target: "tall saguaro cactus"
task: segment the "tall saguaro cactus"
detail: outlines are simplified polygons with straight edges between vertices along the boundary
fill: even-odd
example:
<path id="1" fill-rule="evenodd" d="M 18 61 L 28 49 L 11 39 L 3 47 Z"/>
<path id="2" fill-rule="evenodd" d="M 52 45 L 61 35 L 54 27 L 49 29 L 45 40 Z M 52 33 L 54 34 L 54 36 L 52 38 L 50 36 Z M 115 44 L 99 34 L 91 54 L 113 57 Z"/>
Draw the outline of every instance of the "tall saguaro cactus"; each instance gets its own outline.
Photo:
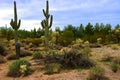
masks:
<path id="1" fill-rule="evenodd" d="M 14 19 L 11 19 L 10 25 L 12 26 L 13 29 L 14 29 L 14 34 L 15 34 L 15 47 L 16 47 L 16 54 L 19 55 L 20 52 L 19 52 L 20 50 L 18 48 L 20 47 L 17 47 L 21 45 L 18 43 L 18 29 L 19 29 L 21 23 L 21 20 L 19 20 L 19 23 L 17 18 L 17 7 L 16 7 L 16 1 L 14 1 Z M 18 49 L 18 50 L 17 49 Z"/>
<path id="2" fill-rule="evenodd" d="M 49 47 L 49 43 L 48 39 L 49 35 L 49 29 L 51 28 L 53 20 L 53 16 L 49 14 L 49 4 L 48 0 L 46 2 L 46 12 L 43 8 L 43 13 L 45 17 L 44 21 L 43 19 L 41 23 L 42 27 L 45 31 L 45 43 L 46 51 L 48 51 Z"/>

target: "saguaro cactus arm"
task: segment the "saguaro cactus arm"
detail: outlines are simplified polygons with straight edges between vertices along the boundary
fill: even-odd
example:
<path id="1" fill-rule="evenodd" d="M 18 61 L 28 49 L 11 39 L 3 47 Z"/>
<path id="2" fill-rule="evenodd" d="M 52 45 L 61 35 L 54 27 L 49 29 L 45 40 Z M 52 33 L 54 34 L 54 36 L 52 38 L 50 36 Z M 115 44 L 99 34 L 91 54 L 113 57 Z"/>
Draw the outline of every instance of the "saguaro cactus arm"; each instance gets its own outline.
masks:
<path id="1" fill-rule="evenodd" d="M 14 1 L 14 20 L 12 18 L 10 24 L 14 30 L 18 30 L 20 26 L 21 23 L 21 20 L 19 20 L 19 22 L 17 21 L 17 8 L 16 8 L 16 1 Z M 18 23 L 17 23 L 18 22 Z"/>

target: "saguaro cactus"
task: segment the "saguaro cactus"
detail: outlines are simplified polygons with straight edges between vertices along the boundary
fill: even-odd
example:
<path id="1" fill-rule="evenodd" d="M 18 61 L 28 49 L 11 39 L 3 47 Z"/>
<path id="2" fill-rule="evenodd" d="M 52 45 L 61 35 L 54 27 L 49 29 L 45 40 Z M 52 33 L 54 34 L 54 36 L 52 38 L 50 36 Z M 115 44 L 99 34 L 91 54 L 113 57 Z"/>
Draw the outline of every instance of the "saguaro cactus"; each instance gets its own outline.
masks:
<path id="1" fill-rule="evenodd" d="M 49 4 L 48 0 L 46 2 L 46 12 L 43 8 L 43 13 L 45 17 L 44 21 L 43 19 L 41 23 L 42 27 L 45 31 L 45 43 L 46 51 L 48 51 L 49 47 L 49 43 L 48 39 L 49 35 L 49 29 L 51 28 L 53 20 L 53 16 L 49 14 Z"/>
<path id="2" fill-rule="evenodd" d="M 21 22 L 21 21 L 20 19 L 18 23 L 17 19 L 18 21 L 17 16 L 17 12 L 16 1 L 14 1 L 14 21 L 12 18 L 10 24 L 14 30 L 15 38 L 15 43 L 16 51 L 16 55 L 19 55 L 20 51 L 19 53 L 20 50 L 16 48 L 19 48 L 17 47 L 18 41 L 18 30 L 20 26 Z M 20 45 L 19 44 L 19 46 L 20 46 Z"/>

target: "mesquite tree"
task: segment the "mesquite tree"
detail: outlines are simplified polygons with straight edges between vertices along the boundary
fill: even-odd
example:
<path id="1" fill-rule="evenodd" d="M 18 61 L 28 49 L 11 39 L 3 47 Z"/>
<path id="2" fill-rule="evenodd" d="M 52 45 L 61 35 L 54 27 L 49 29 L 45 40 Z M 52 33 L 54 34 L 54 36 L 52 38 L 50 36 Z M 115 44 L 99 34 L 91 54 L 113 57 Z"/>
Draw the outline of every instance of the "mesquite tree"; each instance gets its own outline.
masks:
<path id="1" fill-rule="evenodd" d="M 20 26 L 21 22 L 21 21 L 20 19 L 18 23 L 17 19 L 18 21 L 17 16 L 17 12 L 16 1 L 14 1 L 14 19 L 11 19 L 11 20 L 10 24 L 14 30 L 15 38 L 15 42 L 16 54 L 17 55 L 19 56 L 20 52 L 20 49 L 18 49 L 20 45 L 18 42 L 18 30 Z"/>
<path id="2" fill-rule="evenodd" d="M 44 21 L 43 19 L 41 23 L 42 27 L 45 31 L 45 46 L 47 52 L 49 48 L 49 43 L 48 39 L 49 35 L 49 29 L 51 28 L 53 20 L 53 16 L 49 14 L 49 4 L 48 0 L 46 2 L 46 12 L 43 8 L 43 13 L 45 17 Z"/>

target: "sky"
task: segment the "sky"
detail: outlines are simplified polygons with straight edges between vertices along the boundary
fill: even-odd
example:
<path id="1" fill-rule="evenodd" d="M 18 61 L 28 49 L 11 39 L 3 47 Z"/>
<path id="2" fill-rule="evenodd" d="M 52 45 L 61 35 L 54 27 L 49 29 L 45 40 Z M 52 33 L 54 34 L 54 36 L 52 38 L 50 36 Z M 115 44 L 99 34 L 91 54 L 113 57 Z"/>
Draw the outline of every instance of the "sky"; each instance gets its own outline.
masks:
<path id="1" fill-rule="evenodd" d="M 62 29 L 69 24 L 71 24 L 74 26 L 78 26 L 82 23 L 83 25 L 87 25 L 89 21 L 93 25 L 98 22 L 99 23 L 110 24 L 113 26 L 120 24 L 120 0 L 49 0 L 50 14 L 54 15 L 53 16 L 53 24 L 52 29 L 55 29 L 55 27 L 60 27 L 60 29 Z M 41 27 L 41 24 L 40 24 L 43 19 L 45 19 L 45 17 L 43 15 L 42 9 L 45 9 L 46 5 L 46 0 L 16 0 L 17 6 L 18 19 L 21 19 L 21 25 L 20 29 L 30 30 L 32 29 Z M 5 26 L 6 23 L 9 28 L 10 26 L 10 22 L 13 17 L 13 1 L 15 0 L 0 0 L 0 27 L 3 26 Z"/>

